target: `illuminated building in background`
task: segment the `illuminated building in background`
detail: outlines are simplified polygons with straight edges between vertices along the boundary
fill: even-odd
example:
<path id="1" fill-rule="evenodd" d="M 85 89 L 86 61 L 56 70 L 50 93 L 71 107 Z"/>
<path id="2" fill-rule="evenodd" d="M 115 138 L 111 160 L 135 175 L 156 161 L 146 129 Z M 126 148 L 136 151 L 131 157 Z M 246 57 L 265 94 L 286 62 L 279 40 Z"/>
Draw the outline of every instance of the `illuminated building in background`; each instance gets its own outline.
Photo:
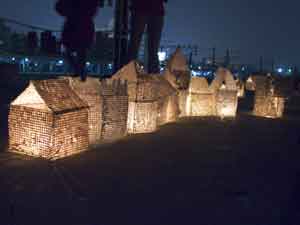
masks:
<path id="1" fill-rule="evenodd" d="M 42 81 L 31 81 L 29 85 L 24 92 L 11 103 L 9 117 L 9 149 L 16 152 L 38 157 L 50 159 L 56 159 L 61 158 L 87 150 L 89 144 L 88 133 L 88 106 L 70 87 L 67 81 L 61 80 L 44 80 Z"/>

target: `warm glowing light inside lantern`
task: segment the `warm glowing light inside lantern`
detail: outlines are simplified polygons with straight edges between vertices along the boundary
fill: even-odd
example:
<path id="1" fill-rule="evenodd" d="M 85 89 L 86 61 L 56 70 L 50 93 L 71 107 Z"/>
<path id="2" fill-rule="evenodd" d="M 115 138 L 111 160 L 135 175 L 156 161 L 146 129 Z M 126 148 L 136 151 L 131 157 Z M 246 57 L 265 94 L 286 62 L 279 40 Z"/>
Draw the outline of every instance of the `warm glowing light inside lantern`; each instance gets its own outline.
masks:
<path id="1" fill-rule="evenodd" d="M 220 88 L 220 90 L 226 90 L 226 85 L 224 84 L 222 84 Z"/>

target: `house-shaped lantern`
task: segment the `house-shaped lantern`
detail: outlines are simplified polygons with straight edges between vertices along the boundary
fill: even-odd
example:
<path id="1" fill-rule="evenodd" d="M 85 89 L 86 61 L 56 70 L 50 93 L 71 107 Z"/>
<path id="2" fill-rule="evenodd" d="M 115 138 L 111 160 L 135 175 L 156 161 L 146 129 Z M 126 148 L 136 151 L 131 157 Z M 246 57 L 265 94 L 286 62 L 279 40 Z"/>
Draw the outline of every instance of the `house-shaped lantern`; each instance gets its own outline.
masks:
<path id="1" fill-rule="evenodd" d="M 256 77 L 256 87 L 255 96 L 254 115 L 259 116 L 271 118 L 279 118 L 283 116 L 285 105 L 285 101 L 288 96 L 289 88 L 285 88 L 285 83 L 273 77 L 261 76 Z"/>
<path id="2" fill-rule="evenodd" d="M 237 94 L 239 98 L 244 98 L 245 96 L 245 85 L 242 79 L 237 79 L 236 82 L 237 88 L 237 92 L 238 90 Z"/>
<path id="3" fill-rule="evenodd" d="M 126 80 L 120 80 L 106 79 L 101 81 L 101 88 L 102 108 L 102 112 L 101 116 L 102 120 L 101 133 L 101 140 L 106 141 L 112 141 L 124 137 L 127 133 L 128 111 L 128 88 Z"/>
<path id="4" fill-rule="evenodd" d="M 248 91 L 255 91 L 256 87 L 255 83 L 255 79 L 253 75 L 252 75 L 248 77 L 245 84 L 245 89 Z"/>
<path id="5" fill-rule="evenodd" d="M 82 82 L 79 78 L 64 78 L 68 80 L 71 87 L 78 96 L 88 104 L 89 108 L 88 112 L 88 116 L 89 124 L 88 122 L 89 130 L 89 140 L 90 144 L 94 144 L 101 140 L 102 117 L 102 102 L 103 104 L 101 93 L 101 85 L 100 80 L 96 78 L 88 77 L 86 81 Z"/>
<path id="6" fill-rule="evenodd" d="M 148 133 L 156 131 L 157 127 L 158 107 L 158 90 L 159 86 L 158 81 L 148 74 L 143 73 L 138 65 L 134 60 L 127 65 L 117 72 L 112 78 L 113 79 L 127 80 L 128 84 L 128 91 L 129 101 L 128 114 L 127 127 L 128 133 L 132 134 L 139 133 Z"/>
<path id="7" fill-rule="evenodd" d="M 179 98 L 180 116 L 187 116 L 186 108 L 187 108 L 188 89 L 190 84 L 191 77 L 191 73 L 186 59 L 180 48 L 177 48 L 175 52 L 170 58 L 167 64 L 164 74 L 165 79 L 169 81 L 169 82 L 175 89 L 179 91 Z"/>
<path id="8" fill-rule="evenodd" d="M 236 115 L 238 102 L 237 91 L 236 81 L 235 81 L 233 76 L 229 70 L 223 68 L 219 68 L 216 73 L 216 76 L 212 83 L 210 87 L 214 94 L 215 102 L 215 111 L 216 115 L 222 118 L 229 117 L 235 117 Z"/>
<path id="9" fill-rule="evenodd" d="M 101 141 L 109 141 L 117 139 L 126 135 L 127 131 L 128 98 L 126 81 L 106 79 L 101 81 L 98 78 L 88 77 L 84 83 L 77 78 L 68 78 L 71 87 L 81 99 L 88 103 L 89 107 L 89 136 L 90 144 L 95 144 Z"/>
<path id="10" fill-rule="evenodd" d="M 187 116 L 210 116 L 214 115 L 214 97 L 213 93 L 209 87 L 208 83 L 206 79 L 207 78 L 199 77 L 192 77 L 190 84 L 190 86 L 188 92 L 187 105 L 186 103 L 187 109 L 186 108 Z"/>
<path id="11" fill-rule="evenodd" d="M 150 75 L 154 78 L 153 79 L 157 80 L 157 84 L 159 85 L 158 90 L 158 114 L 157 121 L 158 125 L 162 125 L 167 123 L 174 122 L 178 119 L 180 113 L 179 106 L 179 100 L 178 91 L 162 76 L 158 74 L 157 74 Z"/>
<path id="12" fill-rule="evenodd" d="M 39 81 L 31 81 L 29 85 L 22 94 L 11 103 L 9 115 L 9 150 L 15 152 L 50 159 L 56 159 L 65 157 L 88 149 L 89 142 L 88 135 L 88 106 L 70 87 L 67 81 L 63 80 L 43 80 Z"/>

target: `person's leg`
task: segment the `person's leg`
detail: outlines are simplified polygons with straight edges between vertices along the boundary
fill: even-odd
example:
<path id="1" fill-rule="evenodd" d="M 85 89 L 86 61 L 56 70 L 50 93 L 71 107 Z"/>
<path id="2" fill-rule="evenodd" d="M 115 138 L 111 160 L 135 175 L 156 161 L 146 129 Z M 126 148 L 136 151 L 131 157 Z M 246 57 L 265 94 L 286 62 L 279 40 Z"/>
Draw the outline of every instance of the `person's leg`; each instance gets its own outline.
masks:
<path id="1" fill-rule="evenodd" d="M 142 14 L 132 13 L 131 18 L 130 38 L 129 44 L 128 51 L 127 63 L 138 58 L 138 54 L 142 38 L 145 28 L 146 24 L 146 20 L 145 15 Z"/>
<path id="2" fill-rule="evenodd" d="M 65 55 L 69 65 L 68 68 L 68 72 L 72 73 L 76 73 L 76 61 L 73 54 L 75 53 L 69 49 L 67 49 Z"/>
<path id="3" fill-rule="evenodd" d="M 80 75 L 82 81 L 85 81 L 87 77 L 87 73 L 85 67 L 86 69 L 86 64 L 87 50 L 84 48 L 80 48 L 82 49 L 78 49 L 77 54 L 77 68 L 78 72 L 77 70 L 78 75 Z"/>
<path id="4" fill-rule="evenodd" d="M 158 52 L 160 45 L 161 36 L 163 28 L 164 22 L 164 17 L 162 16 L 151 16 L 148 20 L 147 30 L 148 34 L 148 72 L 151 73 L 159 73 L 160 71 L 159 61 L 158 56 Z"/>

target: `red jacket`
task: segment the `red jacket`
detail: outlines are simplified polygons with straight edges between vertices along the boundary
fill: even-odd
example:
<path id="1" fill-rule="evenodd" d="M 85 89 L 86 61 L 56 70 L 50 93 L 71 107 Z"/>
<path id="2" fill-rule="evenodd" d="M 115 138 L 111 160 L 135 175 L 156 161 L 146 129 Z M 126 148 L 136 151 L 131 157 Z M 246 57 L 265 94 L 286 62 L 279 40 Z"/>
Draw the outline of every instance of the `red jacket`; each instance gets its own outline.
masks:
<path id="1" fill-rule="evenodd" d="M 167 0 L 131 0 L 131 8 L 133 12 L 139 12 L 143 13 L 147 15 L 154 15 L 163 16 L 165 12 L 164 7 L 164 2 L 167 2 Z"/>

